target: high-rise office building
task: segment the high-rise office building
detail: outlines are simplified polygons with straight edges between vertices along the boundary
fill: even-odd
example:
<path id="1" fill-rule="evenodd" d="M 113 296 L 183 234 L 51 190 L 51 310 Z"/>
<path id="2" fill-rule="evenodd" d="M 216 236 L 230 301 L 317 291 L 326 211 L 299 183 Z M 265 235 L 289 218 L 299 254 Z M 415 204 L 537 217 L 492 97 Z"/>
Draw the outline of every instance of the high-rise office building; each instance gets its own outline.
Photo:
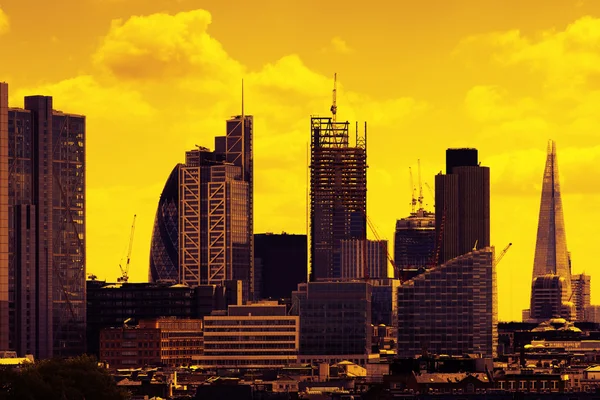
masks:
<path id="1" fill-rule="evenodd" d="M 460 256 L 441 265 L 432 268 L 404 283 L 398 289 L 398 356 L 403 357 L 414 357 L 427 352 L 433 354 L 461 355 L 469 353 L 482 355 L 489 358 L 495 356 L 498 338 L 497 327 L 497 288 L 493 248 L 484 248 Z"/>
<path id="2" fill-rule="evenodd" d="M 572 290 L 571 285 L 571 268 L 567 246 L 562 202 L 561 198 L 555 142 L 549 140 L 546 163 L 543 178 L 537 236 L 532 281 L 532 291 L 530 311 L 530 319 L 540 321 L 559 316 L 567 318 L 573 318 L 575 314 L 571 301 Z M 543 298 L 535 299 L 536 293 L 547 298 L 547 290 L 557 290 L 551 298 L 561 297 L 560 311 L 556 311 L 556 307 L 542 307 Z M 549 277 L 553 275 L 560 278 L 561 285 L 555 284 L 549 286 Z M 539 279 L 545 281 L 535 283 Z M 565 315 L 556 315 L 558 312 Z"/>
<path id="3" fill-rule="evenodd" d="M 575 274 L 571 276 L 572 294 L 573 292 L 572 299 L 575 309 L 577 321 L 586 321 L 585 311 L 591 304 L 591 275 L 581 274 Z"/>
<path id="4" fill-rule="evenodd" d="M 334 112 L 333 118 L 311 117 L 310 207 L 310 243 L 311 281 L 332 278 L 339 278 L 341 274 L 341 241 L 353 239 L 366 240 L 366 193 L 367 189 L 366 174 L 367 165 L 366 138 L 366 122 L 363 134 L 359 133 L 358 122 L 356 126 L 356 139 L 354 144 L 350 145 L 349 122 L 336 122 Z"/>
<path id="5" fill-rule="evenodd" d="M 179 221 L 179 171 L 181 164 L 177 164 L 169 176 L 160 197 L 155 219 L 151 241 L 149 277 L 149 282 L 177 282 L 179 278 L 179 237 L 178 233 Z"/>
<path id="6" fill-rule="evenodd" d="M 8 187 L 8 317 L 2 325 L 8 327 L 10 348 L 22 354 L 31 353 L 40 358 L 77 355 L 85 352 L 86 293 L 85 278 L 85 117 L 52 110 L 52 97 L 40 96 L 25 97 L 25 109 L 1 107 L 8 118 L 0 117 L 0 138 L 8 138 L 7 155 L 0 164 L 8 163 L 8 174 L 1 174 L 2 187 Z M 6 98 L 7 84 L 1 86 L 2 97 Z"/>
<path id="7" fill-rule="evenodd" d="M 395 232 L 394 251 L 394 261 L 398 270 L 401 271 L 408 269 L 417 269 L 423 267 L 429 267 L 433 263 L 436 244 L 435 221 L 435 214 L 420 208 L 417 212 L 413 213 L 408 217 L 397 220 Z"/>
<path id="8" fill-rule="evenodd" d="M 215 152 L 202 147 L 186 152 L 186 162 L 176 166 L 166 184 L 158 206 L 152 240 L 149 277 L 152 281 L 169 280 L 193 286 L 204 284 L 218 284 L 226 280 L 238 280 L 242 282 L 244 299 L 252 298 L 254 274 L 252 222 L 252 116 L 237 116 L 227 121 L 227 135 L 215 138 Z"/>
<path id="9" fill-rule="evenodd" d="M 361 240 L 354 239 L 350 240 L 342 240 L 340 252 L 341 255 L 340 262 L 341 279 L 352 279 L 371 278 L 376 279 L 388 277 L 388 253 L 387 248 L 388 242 L 384 240 L 375 241 L 371 240 Z"/>
<path id="10" fill-rule="evenodd" d="M 478 160 L 478 153 L 476 149 L 447 149 L 446 154 L 446 161 L 447 165 L 446 174 L 438 174 L 435 178 L 435 202 L 436 206 L 435 219 L 436 238 L 441 238 L 439 245 L 440 253 L 435 256 L 438 265 L 479 248 L 490 247 L 490 168 L 480 166 Z"/>
<path id="11" fill-rule="evenodd" d="M 299 234 L 289 234 L 285 233 L 279 234 L 266 233 L 254 235 L 254 242 L 255 270 L 257 276 L 260 269 L 260 279 L 255 279 L 257 288 L 255 292 L 255 298 L 275 299 L 286 298 L 291 298 L 292 291 L 296 290 L 298 284 L 307 281 L 307 236 Z"/>
<path id="12" fill-rule="evenodd" d="M 9 174 L 8 151 L 8 85 L 0 81 L 0 321 L 9 321 L 9 230 L 9 196 L 8 191 L 9 183 L 8 178 Z M 7 322 L 0 324 L 0 350 L 9 350 L 9 325 Z"/>

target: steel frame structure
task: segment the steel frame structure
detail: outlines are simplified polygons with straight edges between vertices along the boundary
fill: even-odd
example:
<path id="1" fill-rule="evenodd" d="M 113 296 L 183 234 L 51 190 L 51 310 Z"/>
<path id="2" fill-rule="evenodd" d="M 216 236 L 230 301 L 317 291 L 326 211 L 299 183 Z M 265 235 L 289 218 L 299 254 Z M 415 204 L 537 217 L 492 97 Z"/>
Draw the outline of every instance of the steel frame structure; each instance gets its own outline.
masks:
<path id="1" fill-rule="evenodd" d="M 230 257 L 228 257 L 228 250 L 231 251 L 231 246 L 227 237 L 226 211 L 227 187 L 227 182 L 208 183 L 208 284 L 220 284 L 226 279 L 231 279 Z"/>
<path id="2" fill-rule="evenodd" d="M 201 235 L 201 166 L 182 166 L 179 171 L 179 254 L 180 276 L 179 283 L 191 286 L 196 286 L 202 284 L 200 267 L 201 263 L 201 250 L 202 246 Z"/>
<path id="3" fill-rule="evenodd" d="M 349 122 L 336 122 L 330 117 L 311 117 L 310 204 L 310 244 L 311 280 L 339 277 L 340 240 L 353 239 L 366 240 L 366 193 L 367 147 L 366 122 L 363 134 L 360 134 L 357 122 L 355 146 L 350 147 Z"/>

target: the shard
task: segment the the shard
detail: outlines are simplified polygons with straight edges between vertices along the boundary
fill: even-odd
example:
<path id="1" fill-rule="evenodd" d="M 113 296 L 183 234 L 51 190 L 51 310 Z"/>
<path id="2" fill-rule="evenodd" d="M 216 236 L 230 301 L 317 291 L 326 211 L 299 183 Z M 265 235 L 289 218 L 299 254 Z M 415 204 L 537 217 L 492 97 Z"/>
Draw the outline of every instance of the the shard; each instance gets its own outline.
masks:
<path id="1" fill-rule="evenodd" d="M 564 219 L 559 180 L 556 147 L 555 142 L 549 140 L 547 157 L 543 179 L 541 199 L 533 273 L 531 308 L 531 318 L 539 320 L 560 316 L 567 317 L 568 303 L 571 297 L 571 276 L 569 256 L 567 248 Z M 546 304 L 550 298 L 554 304 Z"/>

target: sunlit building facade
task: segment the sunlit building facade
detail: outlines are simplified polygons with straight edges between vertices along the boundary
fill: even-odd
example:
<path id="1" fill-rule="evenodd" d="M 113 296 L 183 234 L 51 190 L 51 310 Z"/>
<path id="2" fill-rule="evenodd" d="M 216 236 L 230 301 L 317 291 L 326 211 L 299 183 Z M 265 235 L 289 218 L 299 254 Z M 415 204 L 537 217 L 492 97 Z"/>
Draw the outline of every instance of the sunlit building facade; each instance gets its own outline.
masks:
<path id="1" fill-rule="evenodd" d="M 410 358 L 420 355 L 425 351 L 431 354 L 443 354 L 460 356 L 469 353 L 482 355 L 489 358 L 495 356 L 498 341 L 497 320 L 497 289 L 495 268 L 493 264 L 494 256 L 494 248 L 484 248 L 458 257 L 439 266 L 432 268 L 404 283 L 398 289 L 398 339 L 397 344 L 398 356 Z"/>
<path id="2" fill-rule="evenodd" d="M 573 295 L 572 297 L 575 309 L 577 321 L 586 321 L 586 315 L 585 311 L 591 304 L 591 275 L 581 274 L 575 274 L 571 276 L 571 282 Z"/>
<path id="3" fill-rule="evenodd" d="M 379 278 L 388 278 L 388 246 L 388 242 L 384 240 L 377 241 L 369 240 L 342 240 L 340 252 L 341 256 L 341 279 Z"/>
<path id="4" fill-rule="evenodd" d="M 0 173 L 1 187 L 8 188 L 8 241 L 8 262 L 6 267 L 0 265 L 1 275 L 7 276 L 8 285 L 8 315 L 0 329 L 0 338 L 8 331 L 8 347 L 20 354 L 33 354 L 38 358 L 79 355 L 85 352 L 86 295 L 85 270 L 85 117 L 53 110 L 51 96 L 27 96 L 24 108 L 7 108 L 5 99 L 1 103 L 0 130 L 2 142 L 7 137 L 8 150 L 0 165 L 8 164 L 8 174 Z M 8 88 L 4 83 L 0 88 L 0 98 L 6 99 Z M 0 301 L 0 313 L 7 309 Z M 0 289 L 3 283 L 0 278 Z"/>

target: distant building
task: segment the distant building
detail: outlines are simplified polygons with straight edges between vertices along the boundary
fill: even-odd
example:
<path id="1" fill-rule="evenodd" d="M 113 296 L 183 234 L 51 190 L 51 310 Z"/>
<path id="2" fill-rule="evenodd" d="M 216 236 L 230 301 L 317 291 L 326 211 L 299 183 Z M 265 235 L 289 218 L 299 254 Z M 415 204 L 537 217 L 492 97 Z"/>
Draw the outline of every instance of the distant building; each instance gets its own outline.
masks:
<path id="1" fill-rule="evenodd" d="M 333 117 L 311 117 L 310 206 L 310 246 L 311 281 L 341 277 L 340 262 L 341 241 L 355 239 L 366 240 L 367 165 L 366 124 L 364 134 L 359 134 L 358 123 L 355 143 L 350 144 L 349 122 L 335 121 L 335 112 Z"/>
<path id="2" fill-rule="evenodd" d="M 386 279 L 370 279 L 369 282 L 372 286 L 371 311 L 371 323 L 376 327 L 381 325 L 385 325 L 386 329 L 390 331 L 390 335 L 395 343 L 397 339 L 398 327 L 398 289 L 400 285 L 400 280 L 388 278 Z M 393 345 L 389 350 L 393 350 L 397 347 Z"/>
<path id="3" fill-rule="evenodd" d="M 254 235 L 255 270 L 260 270 L 260 283 L 256 283 L 258 298 L 268 299 L 291 298 L 291 293 L 296 289 L 298 284 L 307 281 L 307 235 L 285 233 L 279 234 L 266 233 Z"/>
<path id="4" fill-rule="evenodd" d="M 372 284 L 362 281 L 351 282 L 311 282 L 307 284 L 301 284 L 293 295 L 299 308 L 300 324 L 300 354 L 304 359 L 314 358 L 340 360 L 346 360 L 363 364 L 366 356 L 371 353 L 371 316 Z"/>
<path id="5" fill-rule="evenodd" d="M 86 246 L 85 221 L 85 142 L 86 116 L 65 113 L 53 109 L 53 98 L 46 96 L 26 96 L 24 108 L 8 108 L 8 85 L 0 82 L 0 216 L 0 243 L 6 244 L 0 248 L 0 350 L 13 350 L 21 355 L 34 354 L 36 358 L 67 357 L 85 353 L 85 309 L 85 250 Z"/>
<path id="6" fill-rule="evenodd" d="M 100 361 L 107 362 L 111 368 L 139 368 L 147 365 L 152 366 L 161 365 L 175 367 L 190 365 L 193 357 L 202 354 L 203 350 L 202 320 L 166 318 L 159 318 L 152 320 L 142 320 L 137 327 L 124 326 L 120 327 L 102 329 L 100 336 Z"/>
<path id="7" fill-rule="evenodd" d="M 365 278 L 365 270 L 368 274 L 367 277 L 376 279 L 388 277 L 388 250 L 387 246 L 388 242 L 384 240 L 377 241 L 352 239 L 353 240 L 341 240 L 341 279 L 358 279 Z"/>
<path id="8" fill-rule="evenodd" d="M 152 282 L 168 281 L 193 286 L 207 284 L 218 284 L 224 280 L 240 280 L 243 285 L 243 295 L 245 299 L 251 298 L 254 290 L 253 221 L 253 171 L 252 148 L 253 116 L 236 116 L 226 122 L 227 134 L 215 138 L 215 152 L 203 147 L 186 152 L 185 164 L 178 164 L 171 173 L 161 195 L 153 229 L 149 277 Z"/>
<path id="9" fill-rule="evenodd" d="M 486 248 L 463 255 L 431 269 L 402 284 L 398 289 L 398 356 L 410 358 L 420 355 L 426 352 L 432 354 L 461 355 L 469 353 L 477 353 L 489 358 L 495 356 L 498 341 L 497 324 L 497 290 L 495 269 L 493 265 L 494 253 L 493 248 Z"/>
<path id="10" fill-rule="evenodd" d="M 435 220 L 436 238 L 441 232 L 440 253 L 436 263 L 440 264 L 470 252 L 474 249 L 490 247 L 490 169 L 479 165 L 478 158 L 478 151 L 474 149 L 447 149 L 446 154 L 446 174 L 438 174 L 435 178 Z"/>
<path id="11" fill-rule="evenodd" d="M 275 302 L 263 302 L 240 306 L 230 306 L 226 315 L 213 315 L 204 317 L 204 354 L 193 357 L 193 364 L 209 369 L 215 368 L 281 368 L 297 362 L 297 358 L 299 346 L 299 317 L 286 315 L 286 307 Z"/>
<path id="12" fill-rule="evenodd" d="M 174 285 L 166 283 L 110 283 L 88 280 L 87 285 L 87 326 L 88 354 L 99 355 L 99 348 L 100 332 L 103 328 L 116 327 L 121 327 L 126 320 L 131 324 L 135 324 L 145 319 L 154 319 L 162 317 L 174 317 L 186 319 L 198 319 L 211 314 L 215 310 L 225 310 L 229 304 L 241 304 L 241 282 L 237 281 L 226 282 L 222 285 L 203 285 L 192 288 L 180 284 Z"/>
<path id="13" fill-rule="evenodd" d="M 585 317 L 588 322 L 600 323 L 600 305 L 590 305 L 586 307 L 585 312 Z"/>
<path id="14" fill-rule="evenodd" d="M 576 312 L 578 321 L 586 321 L 586 317 L 585 312 L 586 308 L 591 305 L 591 276 L 584 274 L 575 274 L 571 276 L 571 280 L 573 296 L 572 297 Z"/>
<path id="15" fill-rule="evenodd" d="M 555 142 L 549 141 L 546 162 L 543 179 L 533 272 L 530 313 L 530 319 L 540 322 L 552 317 L 576 318 L 576 314 L 573 304 L 570 257 L 567 249 L 564 219 L 559 180 L 556 147 Z M 550 278 L 551 274 L 557 278 Z M 549 303 L 544 305 L 545 300 Z M 560 295 L 560 299 L 555 298 Z"/>
<path id="16" fill-rule="evenodd" d="M 399 271 L 431 266 L 434 260 L 436 244 L 435 221 L 435 214 L 421 209 L 407 217 L 397 220 L 395 232 L 394 251 L 394 263 Z"/>

